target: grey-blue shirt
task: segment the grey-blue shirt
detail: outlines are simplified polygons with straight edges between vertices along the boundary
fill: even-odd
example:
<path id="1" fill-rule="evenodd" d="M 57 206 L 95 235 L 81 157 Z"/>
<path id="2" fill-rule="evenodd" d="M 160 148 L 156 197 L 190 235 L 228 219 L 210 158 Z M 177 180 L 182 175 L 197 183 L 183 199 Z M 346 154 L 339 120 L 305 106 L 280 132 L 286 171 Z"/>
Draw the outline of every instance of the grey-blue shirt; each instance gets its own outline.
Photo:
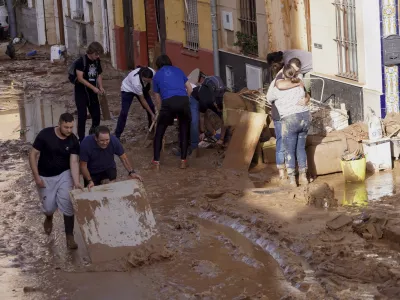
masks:
<path id="1" fill-rule="evenodd" d="M 90 174 L 97 174 L 107 170 L 111 168 L 116 168 L 116 164 L 114 159 L 114 155 L 120 156 L 124 154 L 124 150 L 121 143 L 115 136 L 111 135 L 109 145 L 104 149 L 98 146 L 94 135 L 89 135 L 83 140 L 80 145 L 80 160 L 86 162 Z"/>

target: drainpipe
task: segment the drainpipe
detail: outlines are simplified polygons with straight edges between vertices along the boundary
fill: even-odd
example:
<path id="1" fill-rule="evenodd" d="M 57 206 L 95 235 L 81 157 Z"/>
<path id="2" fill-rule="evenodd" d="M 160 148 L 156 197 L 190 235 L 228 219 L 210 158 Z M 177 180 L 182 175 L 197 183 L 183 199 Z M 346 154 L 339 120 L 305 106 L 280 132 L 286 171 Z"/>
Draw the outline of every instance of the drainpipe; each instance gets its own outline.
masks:
<path id="1" fill-rule="evenodd" d="M 219 76 L 220 76 L 219 60 L 218 41 L 218 36 L 217 15 L 217 7 L 216 0 L 211 0 L 210 3 L 211 7 L 211 11 L 212 31 L 213 51 L 214 71 L 214 75 Z"/>
<path id="2" fill-rule="evenodd" d="M 10 36 L 13 40 L 17 35 L 16 19 L 15 14 L 13 2 L 13 0 L 7 0 L 8 19 L 10 35 Z"/>

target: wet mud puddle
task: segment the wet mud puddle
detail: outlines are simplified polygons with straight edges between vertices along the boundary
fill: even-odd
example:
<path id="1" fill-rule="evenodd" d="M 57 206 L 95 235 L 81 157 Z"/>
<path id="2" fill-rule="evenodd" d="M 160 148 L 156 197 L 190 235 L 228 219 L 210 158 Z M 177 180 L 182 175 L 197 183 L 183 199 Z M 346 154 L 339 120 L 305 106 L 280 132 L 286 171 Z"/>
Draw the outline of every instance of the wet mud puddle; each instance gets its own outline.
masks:
<path id="1" fill-rule="evenodd" d="M 134 269 L 129 272 L 96 272 L 86 273 L 64 272 L 62 276 L 66 281 L 66 285 L 71 299 L 199 299 L 279 299 L 295 289 L 285 280 L 281 270 L 273 258 L 246 238 L 232 229 L 206 220 L 191 217 L 179 226 L 175 223 L 171 224 L 178 231 L 176 236 L 169 236 L 169 246 L 175 253 L 172 260 Z"/>

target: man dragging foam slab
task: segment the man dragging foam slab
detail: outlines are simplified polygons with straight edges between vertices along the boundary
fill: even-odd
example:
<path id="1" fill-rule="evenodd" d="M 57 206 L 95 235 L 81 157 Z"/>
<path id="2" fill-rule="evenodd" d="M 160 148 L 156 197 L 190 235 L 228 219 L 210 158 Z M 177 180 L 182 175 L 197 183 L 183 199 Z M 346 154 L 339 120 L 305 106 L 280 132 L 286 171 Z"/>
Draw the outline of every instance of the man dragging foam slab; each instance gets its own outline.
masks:
<path id="1" fill-rule="evenodd" d="M 60 116 L 59 122 L 59 126 L 46 128 L 41 131 L 36 138 L 29 156 L 29 162 L 42 204 L 43 211 L 46 217 L 44 223 L 44 229 L 47 234 L 51 233 L 53 225 L 53 215 L 57 208 L 60 210 L 64 217 L 64 221 L 67 245 L 68 249 L 77 249 L 73 234 L 74 226 L 74 212 L 69 193 L 72 188 L 82 188 L 79 182 L 79 143 L 77 137 L 72 133 L 74 124 L 74 118 L 70 113 L 65 113 Z"/>

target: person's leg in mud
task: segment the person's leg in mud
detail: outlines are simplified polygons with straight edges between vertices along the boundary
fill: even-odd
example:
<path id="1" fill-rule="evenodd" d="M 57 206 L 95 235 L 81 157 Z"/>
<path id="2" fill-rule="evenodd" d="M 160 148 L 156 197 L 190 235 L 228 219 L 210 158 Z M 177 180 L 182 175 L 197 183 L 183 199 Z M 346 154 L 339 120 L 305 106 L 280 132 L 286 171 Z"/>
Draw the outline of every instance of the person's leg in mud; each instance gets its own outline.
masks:
<path id="1" fill-rule="evenodd" d="M 285 151 L 285 161 L 289 180 L 289 184 L 293 186 L 297 186 L 295 175 L 296 167 L 296 155 L 298 136 L 298 129 L 300 125 L 297 118 L 296 114 L 284 118 L 282 121 L 282 130 L 283 144 Z"/>
<path id="2" fill-rule="evenodd" d="M 198 148 L 199 140 L 199 120 L 200 122 L 199 115 L 199 103 L 194 97 L 190 97 L 190 110 L 191 114 L 190 135 L 190 145 L 191 147 L 189 155 L 193 151 Z"/>
<path id="3" fill-rule="evenodd" d="M 179 135 L 180 139 L 181 157 L 181 162 L 180 169 L 186 169 L 188 165 L 187 164 L 187 158 L 189 142 L 190 133 L 191 119 L 191 114 L 189 98 L 187 97 L 180 97 L 179 102 L 179 109 L 177 113 L 179 122 Z"/>
<path id="4" fill-rule="evenodd" d="M 75 98 L 75 102 L 77 110 L 78 118 L 77 131 L 80 143 L 81 142 L 82 142 L 85 136 L 86 127 L 87 113 L 87 108 L 89 100 L 89 97 L 86 91 L 86 88 L 79 85 L 75 85 L 74 94 Z"/>
<path id="5" fill-rule="evenodd" d="M 153 147 L 154 154 L 152 164 L 152 168 L 158 170 L 160 166 L 160 155 L 162 147 L 164 135 L 168 126 L 171 124 L 171 118 L 173 122 L 175 115 L 169 105 L 169 99 L 165 99 L 167 100 L 163 100 L 161 108 L 159 114 L 157 125 L 154 138 Z"/>
<path id="6" fill-rule="evenodd" d="M 123 132 L 126 125 L 126 123 L 130 107 L 132 103 L 133 99 L 135 95 L 134 93 L 124 92 L 122 90 L 121 95 L 121 109 L 115 131 L 115 135 L 119 140 Z"/>
<path id="7" fill-rule="evenodd" d="M 53 226 L 53 215 L 57 208 L 56 194 L 57 192 L 56 185 L 57 181 L 52 177 L 44 177 L 40 176 L 45 185 L 45 188 L 38 188 L 38 193 L 42 203 L 42 210 L 45 216 L 45 219 L 43 224 L 45 233 L 49 235 L 51 234 Z"/>
<path id="8" fill-rule="evenodd" d="M 93 134 L 96 127 L 98 127 L 100 124 L 101 114 L 100 109 L 100 105 L 98 97 L 98 95 L 92 92 L 88 92 L 90 101 L 89 104 L 88 108 L 92 118 L 92 125 L 90 129 L 89 134 Z"/>
<path id="9" fill-rule="evenodd" d="M 276 140 L 276 162 L 279 173 L 279 176 L 281 180 L 285 179 L 285 152 L 283 144 L 282 133 L 282 121 L 278 120 L 273 120 L 274 124 Z"/>
<path id="10" fill-rule="evenodd" d="M 310 125 L 310 112 L 304 112 L 299 114 L 298 113 L 300 125 L 300 131 L 298 135 L 296 154 L 299 170 L 299 183 L 304 185 L 309 183 L 307 175 L 307 162 L 306 145 L 306 141 L 308 132 Z"/>
<path id="11" fill-rule="evenodd" d="M 193 151 L 194 151 L 198 148 L 199 138 L 199 103 L 194 97 L 190 97 L 190 111 L 191 115 L 190 130 L 188 139 L 190 142 L 188 150 L 188 155 L 191 155 Z M 181 156 L 181 149 L 179 146 L 179 148 L 175 148 L 171 151 L 177 156 Z M 181 140 L 180 129 L 178 136 L 180 142 Z"/>

